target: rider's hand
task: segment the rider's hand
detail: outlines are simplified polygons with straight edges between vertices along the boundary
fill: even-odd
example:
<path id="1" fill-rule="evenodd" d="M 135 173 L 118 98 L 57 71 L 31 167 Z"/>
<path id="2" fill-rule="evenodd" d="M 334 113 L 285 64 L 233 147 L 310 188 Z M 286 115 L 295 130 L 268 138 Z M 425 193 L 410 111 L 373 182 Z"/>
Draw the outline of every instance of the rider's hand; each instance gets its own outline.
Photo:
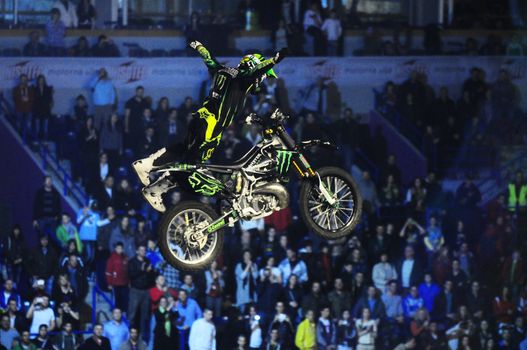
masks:
<path id="1" fill-rule="evenodd" d="M 276 53 L 274 57 L 275 63 L 278 63 L 285 58 L 288 54 L 288 48 L 283 48 L 278 52 Z"/>
<path id="2" fill-rule="evenodd" d="M 196 50 L 198 46 L 204 46 L 198 41 L 193 41 L 189 43 L 189 45 L 192 49 Z"/>

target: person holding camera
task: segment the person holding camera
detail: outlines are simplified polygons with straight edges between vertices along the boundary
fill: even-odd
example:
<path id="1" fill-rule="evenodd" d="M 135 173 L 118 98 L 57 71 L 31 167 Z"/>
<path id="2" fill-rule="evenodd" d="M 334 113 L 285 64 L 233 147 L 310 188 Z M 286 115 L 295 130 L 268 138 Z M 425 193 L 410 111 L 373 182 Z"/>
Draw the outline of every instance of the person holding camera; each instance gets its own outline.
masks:
<path id="1" fill-rule="evenodd" d="M 356 320 L 355 325 L 357 330 L 358 338 L 357 350 L 375 350 L 375 340 L 377 333 L 377 321 L 371 319 L 371 313 L 369 309 L 365 307 L 362 311 L 362 316 L 360 319 Z"/>
<path id="2" fill-rule="evenodd" d="M 26 319 L 31 319 L 30 334 L 38 334 L 40 325 L 48 325 L 48 331 L 54 330 L 56 324 L 55 319 L 55 315 L 53 311 L 49 306 L 49 296 L 45 295 L 34 298 L 26 314 Z"/>

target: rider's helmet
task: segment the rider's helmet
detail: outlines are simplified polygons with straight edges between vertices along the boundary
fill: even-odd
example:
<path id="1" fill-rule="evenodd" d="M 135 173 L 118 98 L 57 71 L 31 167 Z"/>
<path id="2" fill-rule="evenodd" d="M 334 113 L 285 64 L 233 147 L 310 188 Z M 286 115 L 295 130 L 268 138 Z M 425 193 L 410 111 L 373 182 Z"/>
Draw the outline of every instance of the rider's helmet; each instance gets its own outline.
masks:
<path id="1" fill-rule="evenodd" d="M 258 53 L 252 53 L 254 54 L 250 54 L 243 56 L 238 66 L 239 68 L 246 69 L 251 69 L 265 60 L 265 57 Z M 270 77 L 277 78 L 277 76 L 273 69 L 271 68 L 266 72 L 266 76 Z"/>

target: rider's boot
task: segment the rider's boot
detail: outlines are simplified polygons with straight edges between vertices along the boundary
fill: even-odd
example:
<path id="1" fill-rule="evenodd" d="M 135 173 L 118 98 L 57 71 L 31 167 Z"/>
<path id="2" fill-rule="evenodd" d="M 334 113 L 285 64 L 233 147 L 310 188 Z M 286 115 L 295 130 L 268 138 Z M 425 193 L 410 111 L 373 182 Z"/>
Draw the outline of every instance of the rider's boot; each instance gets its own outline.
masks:
<path id="1" fill-rule="evenodd" d="M 135 161 L 132 165 L 139 178 L 141 182 L 144 186 L 150 186 L 150 173 L 154 166 L 154 162 L 162 156 L 166 151 L 165 147 L 145 158 Z"/>
<path id="2" fill-rule="evenodd" d="M 163 213 L 166 209 L 163 203 L 162 195 L 167 192 L 171 189 L 177 186 L 177 183 L 172 180 L 169 172 L 165 172 L 158 180 L 142 189 L 142 193 L 144 197 L 154 209 L 158 211 Z"/>

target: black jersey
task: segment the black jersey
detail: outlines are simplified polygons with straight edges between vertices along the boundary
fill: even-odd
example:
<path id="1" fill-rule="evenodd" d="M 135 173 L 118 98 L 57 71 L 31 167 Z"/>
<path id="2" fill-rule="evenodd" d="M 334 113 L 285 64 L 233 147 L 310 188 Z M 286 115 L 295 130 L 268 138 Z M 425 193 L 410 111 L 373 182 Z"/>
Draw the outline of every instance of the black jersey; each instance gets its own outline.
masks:
<path id="1" fill-rule="evenodd" d="M 199 46 L 197 50 L 213 76 L 213 82 L 212 87 L 203 105 L 211 113 L 215 115 L 216 119 L 216 125 L 223 129 L 229 126 L 233 120 L 243 109 L 248 94 L 254 91 L 258 81 L 266 72 L 274 66 L 275 62 L 273 58 L 265 60 L 249 69 L 234 68 L 221 65 L 208 51 L 204 46 Z"/>

